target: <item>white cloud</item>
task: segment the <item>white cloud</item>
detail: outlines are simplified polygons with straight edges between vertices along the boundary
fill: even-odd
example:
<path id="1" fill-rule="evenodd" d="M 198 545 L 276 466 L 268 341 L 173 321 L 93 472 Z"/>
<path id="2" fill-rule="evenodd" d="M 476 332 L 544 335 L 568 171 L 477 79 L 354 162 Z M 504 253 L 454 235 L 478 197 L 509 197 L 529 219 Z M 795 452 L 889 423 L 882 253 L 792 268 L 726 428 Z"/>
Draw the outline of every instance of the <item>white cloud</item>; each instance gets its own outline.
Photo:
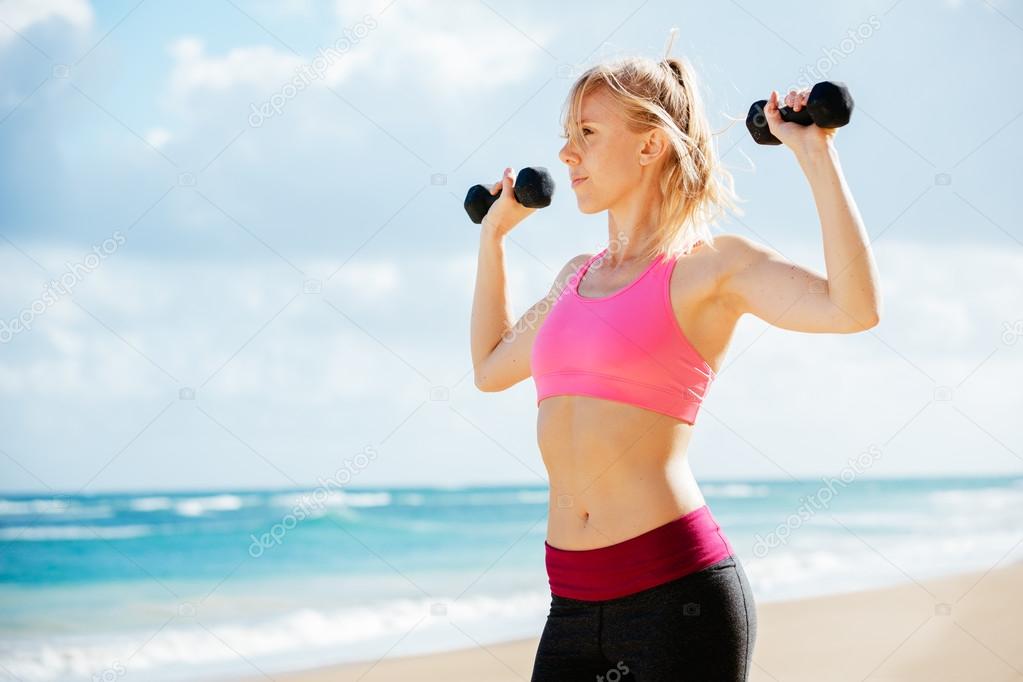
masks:
<path id="1" fill-rule="evenodd" d="M 188 386 L 202 380 L 228 359 L 303 286 L 292 269 L 272 263 L 165 262 L 117 252 L 75 284 L 74 300 Z M 408 371 L 377 340 L 326 305 L 318 294 L 298 298 L 217 376 L 209 391 L 241 399 L 260 389 L 272 399 L 316 403 L 344 398 L 363 399 L 371 393 L 389 392 L 379 379 L 393 372 L 395 382 Z M 64 296 L 31 319 L 31 328 L 12 334 L 0 365 L 0 395 L 83 399 L 97 391 L 111 403 L 149 398 L 168 391 L 169 379 Z M 353 260 L 328 282 L 326 276 L 337 269 L 337 262 L 302 263 L 305 271 L 324 282 L 322 295 L 401 354 L 405 339 L 388 337 L 386 316 L 372 302 L 410 294 L 401 291 L 403 266 L 393 261 Z M 12 248 L 0 249 L 0 261 L 19 285 L 0 291 L 0 322 L 9 324 L 39 296 L 39 270 Z M 77 259 L 71 251 L 39 248 L 32 253 L 43 263 L 54 264 Z"/>
<path id="2" fill-rule="evenodd" d="M 381 127 L 405 141 L 408 110 L 414 112 L 424 127 L 435 112 L 450 130 L 431 129 L 432 134 L 457 134 L 461 114 L 451 115 L 450 100 L 497 90 L 510 83 L 525 83 L 542 62 L 552 61 L 520 31 L 489 10 L 471 5 L 461 9 L 457 27 L 433 7 L 415 1 L 395 3 L 382 13 L 383 2 L 348 16 L 338 14 L 339 25 L 320 33 L 297 55 L 268 39 L 261 45 L 245 45 L 214 51 L 197 35 L 181 35 L 166 46 L 173 62 L 166 85 L 157 100 L 168 129 L 174 131 L 175 158 L 187 156 L 193 150 L 218 148 L 236 131 L 245 126 L 259 131 L 238 140 L 218 164 L 219 172 L 227 172 L 225 165 L 244 158 L 243 174 L 265 159 L 304 154 L 312 157 L 331 146 L 360 146 Z M 339 86 L 358 83 L 357 115 L 325 88 L 340 93 Z M 541 43 L 549 41 L 555 30 L 542 25 L 521 27 L 530 36 Z M 158 148 L 169 140 L 158 134 L 150 142 Z"/>
<path id="3" fill-rule="evenodd" d="M 279 86 L 294 76 L 295 69 L 303 62 L 301 58 L 268 46 L 240 47 L 232 49 L 224 56 L 206 56 L 202 40 L 187 36 L 174 41 L 168 49 L 176 61 L 171 75 L 171 89 L 174 94 L 186 97 L 198 90 L 225 90 L 242 85 L 271 89 Z"/>
<path id="4" fill-rule="evenodd" d="M 201 39 L 184 35 L 172 42 L 167 48 L 174 61 L 167 88 L 158 98 L 165 114 L 174 117 L 175 140 L 186 147 L 191 143 L 204 147 L 223 143 L 224 127 L 276 124 L 279 119 L 286 118 L 288 131 L 274 134 L 262 130 L 258 140 L 252 136 L 232 146 L 231 155 L 249 154 L 249 161 L 275 153 L 274 147 L 293 149 L 297 132 L 302 139 L 317 139 L 317 147 L 337 140 L 349 142 L 359 134 L 354 127 L 338 125 L 337 111 L 338 103 L 331 97 L 326 106 L 308 91 L 321 90 L 329 80 L 336 82 L 351 72 L 362 57 L 352 53 L 316 52 L 311 56 L 298 56 L 286 50 L 264 45 L 235 47 L 224 54 L 210 54 Z"/>
<path id="5" fill-rule="evenodd" d="M 332 87 L 361 76 L 375 83 L 414 83 L 416 87 L 431 95 L 495 90 L 511 82 L 522 82 L 537 69 L 537 60 L 549 58 L 530 41 L 545 44 L 557 33 L 550 26 L 513 26 L 485 8 L 473 4 L 459 9 L 459 23 L 453 26 L 446 14 L 423 2 L 384 3 L 375 1 L 366 11 L 352 12 L 349 2 L 337 5 L 339 25 L 334 36 L 322 41 L 307 55 L 298 56 L 272 46 L 236 47 L 223 56 L 206 55 L 203 41 L 193 36 L 180 37 L 168 49 L 176 61 L 171 78 L 172 94 L 186 97 L 196 90 L 227 90 L 235 86 L 250 85 L 265 89 L 268 96 L 293 80 L 301 70 L 310 88 L 325 83 Z M 509 47 L 520 43 L 527 48 L 515 51 Z"/>
<path id="6" fill-rule="evenodd" d="M 543 63 L 547 63 L 553 76 L 554 62 L 537 45 L 549 44 L 557 33 L 552 23 L 539 24 L 516 18 L 513 25 L 481 4 L 466 4 L 457 7 L 457 21 L 453 23 L 450 13 L 422 0 L 376 0 L 356 8 L 349 2 L 339 0 L 335 6 L 341 35 L 348 31 L 358 34 L 357 28 L 366 24 L 365 17 L 370 16 L 379 25 L 358 42 L 351 53 L 365 64 L 376 82 L 397 83 L 413 82 L 427 94 L 447 96 L 497 90 L 508 84 L 525 81 Z"/>
<path id="7" fill-rule="evenodd" d="M 91 7 L 86 0 L 5 0 L 0 6 L 0 18 L 16 31 L 21 32 L 35 24 L 55 20 L 62 20 L 80 30 L 86 30 L 91 27 L 94 19 Z M 16 37 L 9 30 L 0 30 L 0 45 Z"/>

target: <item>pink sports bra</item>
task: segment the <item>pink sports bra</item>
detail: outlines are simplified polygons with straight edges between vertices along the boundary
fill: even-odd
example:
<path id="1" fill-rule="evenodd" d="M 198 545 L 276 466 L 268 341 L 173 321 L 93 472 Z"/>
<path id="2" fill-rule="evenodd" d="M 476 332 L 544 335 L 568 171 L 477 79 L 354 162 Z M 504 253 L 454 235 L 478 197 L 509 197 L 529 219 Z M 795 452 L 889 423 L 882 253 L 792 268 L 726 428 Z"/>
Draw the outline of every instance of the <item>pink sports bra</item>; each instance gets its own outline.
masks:
<path id="1" fill-rule="evenodd" d="M 635 281 L 611 295 L 599 298 L 583 297 L 578 292 L 579 285 L 592 263 L 607 252 L 606 248 L 588 260 L 563 288 L 536 335 L 531 353 L 531 369 L 537 389 L 537 406 L 545 398 L 558 395 L 582 395 L 631 404 L 693 424 L 703 399 L 715 377 L 714 371 L 690 343 L 678 324 L 670 302 L 670 278 L 678 257 L 667 259 L 661 254 Z"/>

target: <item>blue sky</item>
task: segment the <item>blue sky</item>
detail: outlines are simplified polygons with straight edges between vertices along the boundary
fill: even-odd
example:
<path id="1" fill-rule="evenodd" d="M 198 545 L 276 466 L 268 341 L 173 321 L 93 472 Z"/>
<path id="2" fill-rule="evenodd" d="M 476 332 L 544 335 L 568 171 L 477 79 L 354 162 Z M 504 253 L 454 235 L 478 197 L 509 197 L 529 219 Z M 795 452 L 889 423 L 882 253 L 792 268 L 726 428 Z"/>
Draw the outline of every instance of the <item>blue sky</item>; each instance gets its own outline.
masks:
<path id="1" fill-rule="evenodd" d="M 42 491 L 313 486 L 371 445 L 381 454 L 352 481 L 358 485 L 543 484 L 545 475 L 535 440 L 535 392 L 531 379 L 501 394 L 482 394 L 471 383 L 468 329 L 479 233 L 460 205 L 469 185 L 496 180 L 505 166 L 546 165 L 559 183 L 554 205 L 533 216 L 508 237 L 509 282 L 516 316 L 542 296 L 565 260 L 606 245 L 606 217 L 579 214 L 558 157 L 559 115 L 573 75 L 599 60 L 630 54 L 660 57 L 671 26 L 681 29 L 672 53 L 686 56 L 700 73 L 705 102 L 746 212 L 721 227 L 769 245 L 794 260 L 824 273 L 820 228 L 809 187 L 789 150 L 753 145 L 740 119 L 756 98 L 823 79 L 846 81 L 857 101 L 853 121 L 835 137 L 842 165 L 874 244 L 886 306 L 880 326 L 856 336 L 790 333 L 746 316 L 703 410 L 690 453 L 699 479 L 828 477 L 871 447 L 883 452 L 868 476 L 980 474 L 1023 471 L 1023 429 L 1016 415 L 1023 404 L 1023 238 L 1017 182 L 1023 93 L 1010 85 L 1023 68 L 1023 11 L 1007 2 L 754 3 L 429 3 L 414 1 L 343 3 L 220 1 L 190 4 L 21 0 L 0 4 L 0 264 L 0 489 Z M 45 285 L 64 276 L 65 292 L 45 294 Z M 269 116 L 252 115 L 270 101 L 279 105 Z M 286 89 L 303 72 L 306 88 Z"/>

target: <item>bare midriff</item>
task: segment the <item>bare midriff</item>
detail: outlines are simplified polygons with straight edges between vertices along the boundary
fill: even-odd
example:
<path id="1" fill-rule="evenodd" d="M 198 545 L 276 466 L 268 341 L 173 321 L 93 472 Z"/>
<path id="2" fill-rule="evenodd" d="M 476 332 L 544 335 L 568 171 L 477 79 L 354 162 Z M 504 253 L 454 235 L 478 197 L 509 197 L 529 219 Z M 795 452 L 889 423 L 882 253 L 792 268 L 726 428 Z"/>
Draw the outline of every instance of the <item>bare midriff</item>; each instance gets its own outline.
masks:
<path id="1" fill-rule="evenodd" d="M 628 404 L 581 395 L 550 396 L 540 402 L 537 426 L 538 445 L 549 477 L 550 489 L 547 542 L 558 549 L 581 550 L 603 547 L 623 541 L 669 522 L 702 506 L 705 501 L 689 466 L 687 450 L 694 426 L 672 417 Z"/>

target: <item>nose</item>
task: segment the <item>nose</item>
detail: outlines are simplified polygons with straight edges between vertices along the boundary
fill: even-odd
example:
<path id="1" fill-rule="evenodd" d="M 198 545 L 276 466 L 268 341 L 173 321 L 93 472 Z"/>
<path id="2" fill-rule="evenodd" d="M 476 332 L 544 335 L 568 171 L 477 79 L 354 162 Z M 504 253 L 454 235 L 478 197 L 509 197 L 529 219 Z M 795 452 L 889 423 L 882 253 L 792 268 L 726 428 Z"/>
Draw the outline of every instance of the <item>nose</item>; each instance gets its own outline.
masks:
<path id="1" fill-rule="evenodd" d="M 578 163 L 578 155 L 571 149 L 568 141 L 565 143 L 559 152 L 559 159 L 564 163 L 570 167 Z"/>

